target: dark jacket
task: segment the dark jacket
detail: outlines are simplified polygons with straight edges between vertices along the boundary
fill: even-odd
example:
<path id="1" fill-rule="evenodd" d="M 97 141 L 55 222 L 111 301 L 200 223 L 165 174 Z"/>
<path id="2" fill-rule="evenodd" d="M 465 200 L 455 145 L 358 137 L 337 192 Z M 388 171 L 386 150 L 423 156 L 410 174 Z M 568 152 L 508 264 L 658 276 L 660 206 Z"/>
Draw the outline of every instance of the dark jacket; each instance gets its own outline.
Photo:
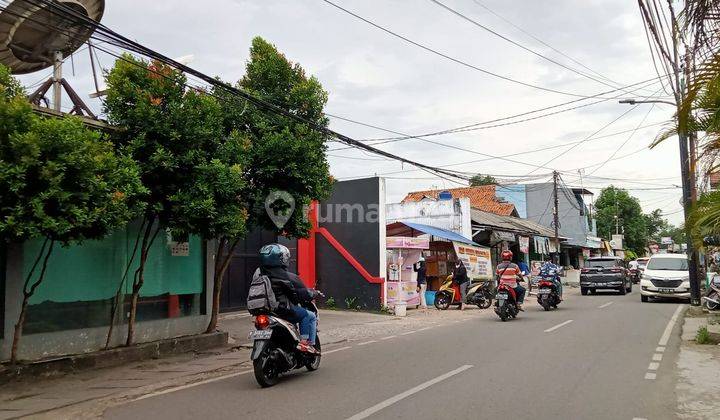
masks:
<path id="1" fill-rule="evenodd" d="M 459 266 L 456 266 L 453 273 L 453 281 L 459 284 L 462 284 L 468 281 L 469 281 L 469 279 L 467 275 L 467 271 L 463 263 L 460 263 Z"/>
<path id="2" fill-rule="evenodd" d="M 417 271 L 417 283 L 420 284 L 426 284 L 426 265 L 424 261 L 422 262 L 418 262 L 413 265 L 413 268 L 416 273 Z"/>
<path id="3" fill-rule="evenodd" d="M 275 313 L 282 318 L 292 318 L 292 310 L 293 305 L 299 305 L 311 301 L 314 296 L 313 292 L 304 285 L 302 281 L 296 274 L 292 273 L 281 267 L 274 267 L 272 268 L 260 268 L 261 272 L 269 277 L 276 298 L 278 302 L 279 306 Z"/>

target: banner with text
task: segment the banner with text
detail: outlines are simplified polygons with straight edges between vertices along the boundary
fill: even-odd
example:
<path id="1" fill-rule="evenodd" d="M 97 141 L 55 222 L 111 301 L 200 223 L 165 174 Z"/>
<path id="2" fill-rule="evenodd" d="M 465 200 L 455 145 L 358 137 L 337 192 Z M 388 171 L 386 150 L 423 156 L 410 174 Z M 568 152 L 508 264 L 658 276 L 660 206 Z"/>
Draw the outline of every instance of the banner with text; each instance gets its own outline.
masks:
<path id="1" fill-rule="evenodd" d="M 487 280 L 493 278 L 493 272 L 490 248 L 487 247 L 473 246 L 457 242 L 453 242 L 454 247 L 457 257 L 466 267 L 468 276 L 471 279 L 476 279 Z"/>

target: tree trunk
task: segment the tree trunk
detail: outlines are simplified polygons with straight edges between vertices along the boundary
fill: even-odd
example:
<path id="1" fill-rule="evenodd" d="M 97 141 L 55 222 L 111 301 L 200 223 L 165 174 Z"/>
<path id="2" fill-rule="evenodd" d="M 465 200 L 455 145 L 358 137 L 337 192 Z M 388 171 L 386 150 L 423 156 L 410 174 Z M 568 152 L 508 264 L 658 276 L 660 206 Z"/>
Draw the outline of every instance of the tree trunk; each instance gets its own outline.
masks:
<path id="1" fill-rule="evenodd" d="M 124 294 L 122 291 L 130 269 L 137 253 L 137 249 L 140 243 L 142 233 L 146 220 L 143 219 L 134 244 L 133 250 L 116 293 L 111 311 L 109 329 L 106 338 L 105 349 L 108 349 L 113 335 L 118 309 L 121 305 L 121 298 Z M 124 298 L 122 302 L 124 307 Z"/>
<path id="2" fill-rule="evenodd" d="M 216 268 L 214 272 L 213 302 L 211 312 L 211 318 L 205 332 L 210 333 L 214 332 L 217 326 L 219 311 L 221 291 L 223 278 L 231 260 L 235 249 L 239 242 L 239 238 L 235 239 L 226 254 L 221 252 L 227 243 L 227 239 L 223 238 L 218 248 L 216 263 Z M 223 258 L 220 258 L 221 254 Z"/>
<path id="3" fill-rule="evenodd" d="M 45 253 L 45 247 L 48 243 L 48 239 L 46 239 L 31 270 L 26 278 L 23 288 L 23 300 L 19 317 L 14 329 L 13 342 L 12 342 L 10 362 L 12 364 L 16 363 L 19 349 L 19 343 L 21 338 L 27 311 L 27 308 L 29 300 L 33 295 L 36 289 L 40 284 L 44 278 L 46 272 L 48 261 L 54 246 L 54 241 L 50 241 L 50 246 L 47 251 L 47 253 Z M 45 254 L 43 261 L 42 268 L 37 280 L 32 285 L 28 291 L 27 287 L 41 257 Z"/>
<path id="4" fill-rule="evenodd" d="M 139 292 L 144 282 L 144 270 L 150 248 L 159 230 L 159 225 L 151 239 L 150 237 L 155 219 L 154 215 L 148 219 L 148 223 L 145 230 L 141 247 L 140 262 L 139 266 L 134 277 L 131 303 L 129 320 L 128 321 L 128 332 L 126 342 L 126 346 L 129 346 L 133 344 L 138 298 L 139 298 Z"/>

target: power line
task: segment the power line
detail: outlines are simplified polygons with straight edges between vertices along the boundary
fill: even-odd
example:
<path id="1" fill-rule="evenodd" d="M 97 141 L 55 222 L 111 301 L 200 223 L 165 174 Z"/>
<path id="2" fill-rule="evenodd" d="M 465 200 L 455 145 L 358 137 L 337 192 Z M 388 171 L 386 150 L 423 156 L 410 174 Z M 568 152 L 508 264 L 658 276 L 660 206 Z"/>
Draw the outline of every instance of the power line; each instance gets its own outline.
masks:
<path id="1" fill-rule="evenodd" d="M 490 76 L 516 84 L 531 88 L 553 93 L 576 97 L 588 98 L 588 95 L 577 94 L 540 86 L 525 82 L 490 71 L 444 53 L 408 38 L 357 14 L 329 0 L 321 0 L 326 3 L 386 33 L 433 54 L 455 63 Z"/>

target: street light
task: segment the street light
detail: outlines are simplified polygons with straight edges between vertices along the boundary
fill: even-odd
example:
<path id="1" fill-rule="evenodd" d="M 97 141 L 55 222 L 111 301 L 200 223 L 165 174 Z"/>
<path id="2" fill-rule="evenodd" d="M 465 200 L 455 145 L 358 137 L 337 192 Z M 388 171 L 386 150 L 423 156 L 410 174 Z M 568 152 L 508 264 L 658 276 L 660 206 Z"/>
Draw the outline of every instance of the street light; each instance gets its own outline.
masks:
<path id="1" fill-rule="evenodd" d="M 677 106 L 676 104 L 669 101 L 657 100 L 643 100 L 629 99 L 625 99 L 618 102 L 621 104 L 628 104 L 633 105 L 647 103 L 658 103 L 667 104 L 673 106 Z"/>
<path id="2" fill-rule="evenodd" d="M 692 203 L 692 189 L 690 181 L 690 166 L 688 146 L 688 132 L 678 130 L 679 146 L 681 165 L 681 170 L 683 195 L 682 199 L 684 211 L 684 219 L 687 223 L 689 213 Z M 697 254 L 692 243 L 689 225 L 685 223 L 687 251 L 691 261 L 689 269 L 689 274 L 691 294 L 691 305 L 696 306 L 700 306 L 700 280 L 698 274 L 698 269 L 699 263 Z M 624 104 L 636 105 L 643 103 L 659 103 L 668 104 L 673 106 L 679 108 L 678 104 L 667 101 L 657 100 L 647 100 L 625 99 L 618 102 Z"/>

